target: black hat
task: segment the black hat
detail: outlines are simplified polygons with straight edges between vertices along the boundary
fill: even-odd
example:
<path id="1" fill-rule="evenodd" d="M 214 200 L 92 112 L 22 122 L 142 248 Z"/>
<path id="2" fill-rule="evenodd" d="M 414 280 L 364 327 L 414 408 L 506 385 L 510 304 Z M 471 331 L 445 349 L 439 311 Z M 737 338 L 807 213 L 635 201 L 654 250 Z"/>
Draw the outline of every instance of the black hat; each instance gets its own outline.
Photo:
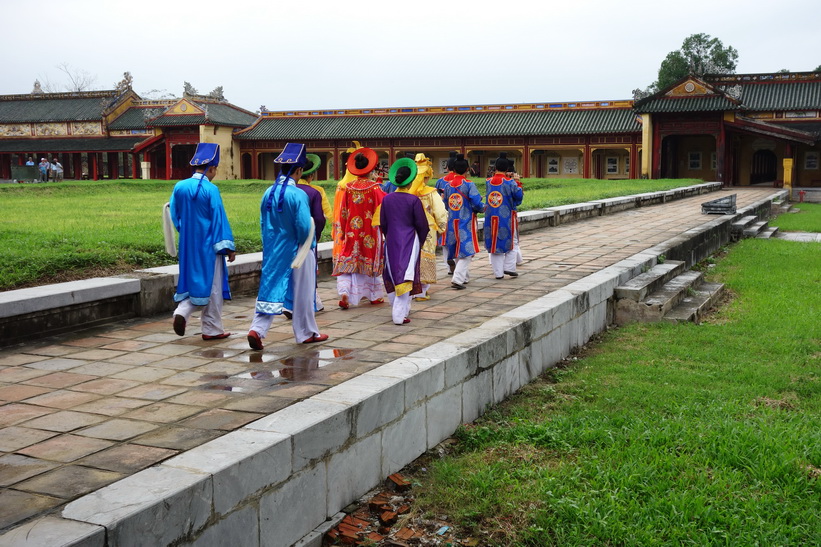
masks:
<path id="1" fill-rule="evenodd" d="M 507 152 L 500 152 L 495 164 L 495 170 L 498 172 L 508 172 L 510 163 L 507 157 Z"/>
<path id="2" fill-rule="evenodd" d="M 465 159 L 463 154 L 455 154 L 455 159 L 454 157 L 453 163 L 452 170 L 461 175 L 467 171 L 468 167 L 468 163 Z"/>
<path id="3" fill-rule="evenodd" d="M 449 154 L 449 158 L 447 164 L 447 168 L 450 172 L 454 170 L 454 163 L 456 160 L 457 156 L 457 152 L 452 150 Z"/>

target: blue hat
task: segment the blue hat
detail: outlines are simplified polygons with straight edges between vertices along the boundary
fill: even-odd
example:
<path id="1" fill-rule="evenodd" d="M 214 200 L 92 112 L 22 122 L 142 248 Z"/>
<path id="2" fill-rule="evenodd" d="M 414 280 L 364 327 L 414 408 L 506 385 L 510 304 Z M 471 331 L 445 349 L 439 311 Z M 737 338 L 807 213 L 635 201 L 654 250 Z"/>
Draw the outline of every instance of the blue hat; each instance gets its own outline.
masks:
<path id="1" fill-rule="evenodd" d="M 220 148 L 218 144 L 212 143 L 198 143 L 194 156 L 190 161 L 190 165 L 196 167 L 203 167 L 218 166 L 219 162 Z"/>
<path id="2" fill-rule="evenodd" d="M 287 143 L 281 154 L 274 160 L 274 164 L 279 164 L 292 165 L 296 167 L 301 167 L 305 164 L 306 158 L 306 148 L 304 144 L 296 143 Z"/>

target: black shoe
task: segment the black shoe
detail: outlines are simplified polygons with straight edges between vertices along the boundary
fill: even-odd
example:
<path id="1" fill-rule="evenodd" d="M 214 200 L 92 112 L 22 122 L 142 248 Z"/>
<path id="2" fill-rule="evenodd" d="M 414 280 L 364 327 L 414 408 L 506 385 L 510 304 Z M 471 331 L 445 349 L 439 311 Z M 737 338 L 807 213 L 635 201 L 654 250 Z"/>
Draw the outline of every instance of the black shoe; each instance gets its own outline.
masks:
<path id="1" fill-rule="evenodd" d="M 292 312 L 287 310 L 283 310 L 283 314 L 288 320 L 292 320 Z"/>
<path id="2" fill-rule="evenodd" d="M 517 272 L 505 271 L 503 273 L 511 277 L 518 277 L 519 274 Z"/>
<path id="3" fill-rule="evenodd" d="M 504 276 L 498 276 L 500 277 L 495 277 L 495 279 L 499 280 L 504 279 Z"/>
<path id="4" fill-rule="evenodd" d="M 464 285 L 454 282 L 451 283 L 452 288 L 459 290 L 463 290 L 467 288 Z"/>
<path id="5" fill-rule="evenodd" d="M 186 327 L 186 321 L 184 317 L 180 315 L 174 315 L 173 322 L 173 328 L 175 333 L 179 336 L 184 336 Z"/>
<path id="6" fill-rule="evenodd" d="M 452 275 L 454 270 L 455 270 L 455 260 L 451 259 L 447 259 L 447 262 L 449 269 L 448 275 Z"/>

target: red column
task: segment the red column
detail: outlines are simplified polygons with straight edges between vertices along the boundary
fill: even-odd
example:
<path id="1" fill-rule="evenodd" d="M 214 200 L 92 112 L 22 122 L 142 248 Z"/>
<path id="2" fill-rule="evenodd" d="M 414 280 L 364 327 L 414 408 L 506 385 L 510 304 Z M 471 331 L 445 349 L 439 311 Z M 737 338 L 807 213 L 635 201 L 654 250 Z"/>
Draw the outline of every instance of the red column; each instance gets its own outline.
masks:
<path id="1" fill-rule="evenodd" d="M 340 163 L 341 159 L 340 155 L 339 150 L 335 145 L 333 153 L 334 157 L 334 180 L 340 180 L 341 176 L 340 175 Z"/>
<path id="2" fill-rule="evenodd" d="M 661 176 L 661 169 L 662 149 L 661 151 L 662 140 L 660 134 L 654 130 L 653 139 L 651 170 L 651 179 L 659 179 Z"/>
<path id="3" fill-rule="evenodd" d="M 89 153 L 90 173 L 92 180 L 99 180 L 99 159 L 97 153 Z"/>
<path id="4" fill-rule="evenodd" d="M 165 180 L 172 180 L 172 149 L 171 144 L 167 138 L 166 140 L 166 151 L 165 149 L 166 155 L 166 167 Z"/>
<path id="5" fill-rule="evenodd" d="M 119 153 L 115 152 L 108 152 L 108 161 L 109 179 L 114 180 L 119 180 Z"/>
<path id="6" fill-rule="evenodd" d="M 629 179 L 638 179 L 637 170 L 641 167 L 638 165 L 638 150 L 636 144 L 632 144 L 630 148 L 629 154 L 630 162 L 630 169 L 628 175 Z"/>
<path id="7" fill-rule="evenodd" d="M 530 177 L 530 146 L 526 143 L 524 146 L 523 157 L 523 161 L 522 170 L 520 174 L 521 178 Z"/>
<path id="8" fill-rule="evenodd" d="M 583 161 L 582 178 L 588 179 L 591 178 L 590 171 L 592 160 L 591 156 L 590 147 L 587 142 L 584 147 L 583 156 Z"/>
<path id="9" fill-rule="evenodd" d="M 78 180 L 82 179 L 82 155 L 78 153 L 73 155 L 73 171 L 72 175 L 74 179 Z"/>
<path id="10" fill-rule="evenodd" d="M 139 170 L 138 172 L 139 164 L 139 155 L 135 153 L 131 153 L 132 169 L 132 178 L 135 179 L 141 178 L 138 176 Z"/>
<path id="11" fill-rule="evenodd" d="M 726 139 L 726 134 L 723 119 L 720 126 L 720 131 L 716 139 L 716 173 L 717 181 L 722 183 L 723 188 L 727 186 L 729 178 L 725 172 Z"/>
<path id="12" fill-rule="evenodd" d="M 252 149 L 251 156 L 252 157 L 251 174 L 250 175 L 252 179 L 259 179 L 259 154 L 256 149 Z"/>

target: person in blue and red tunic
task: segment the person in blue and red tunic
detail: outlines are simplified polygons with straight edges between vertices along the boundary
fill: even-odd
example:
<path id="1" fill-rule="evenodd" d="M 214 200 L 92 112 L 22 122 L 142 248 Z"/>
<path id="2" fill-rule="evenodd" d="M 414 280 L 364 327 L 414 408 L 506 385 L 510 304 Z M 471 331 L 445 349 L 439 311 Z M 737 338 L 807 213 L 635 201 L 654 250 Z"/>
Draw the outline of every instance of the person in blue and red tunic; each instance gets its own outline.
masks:
<path id="1" fill-rule="evenodd" d="M 466 289 L 465 285 L 469 280 L 469 268 L 472 258 L 479 250 L 477 218 L 477 213 L 482 212 L 484 208 L 481 196 L 473 183 L 463 177 L 468 169 L 468 164 L 463 155 L 458 154 L 454 163 L 454 174 L 451 180 L 444 186 L 443 200 L 448 211 L 448 217 L 446 237 L 446 259 L 455 261 L 451 286 L 457 290 Z"/>
<path id="2" fill-rule="evenodd" d="M 506 173 L 509 168 L 509 161 L 505 152 L 501 152 L 499 157 L 496 161 L 494 175 L 486 181 L 486 202 L 484 232 L 486 249 L 490 255 L 490 261 L 496 279 L 502 279 L 506 274 L 512 277 L 517 277 L 516 267 L 517 257 L 514 247 L 514 241 L 516 229 L 515 211 L 517 206 L 521 204 L 523 197 L 522 189 L 516 184 L 515 180 L 506 178 Z"/>
<path id="3" fill-rule="evenodd" d="M 389 178 L 397 190 L 383 197 L 378 224 L 385 238 L 385 264 L 383 278 L 386 290 L 392 306 L 392 317 L 394 324 L 399 325 L 410 322 L 409 316 L 412 296 L 423 292 L 420 274 L 421 250 L 429 231 L 429 223 L 422 202 L 416 194 L 411 192 L 411 184 L 417 176 L 417 166 L 413 159 L 401 158 L 395 162 L 391 168 Z"/>
<path id="4" fill-rule="evenodd" d="M 458 152 L 450 151 L 447 163 L 447 173 L 435 182 L 434 187 L 441 197 L 444 197 L 444 190 L 446 185 L 452 180 L 455 175 L 453 167 Z M 443 232 L 440 237 L 438 237 L 437 245 L 442 247 L 443 258 L 448 268 L 448 275 L 452 275 L 455 265 L 455 261 L 452 259 L 448 259 L 446 247 L 446 232 Z"/>

